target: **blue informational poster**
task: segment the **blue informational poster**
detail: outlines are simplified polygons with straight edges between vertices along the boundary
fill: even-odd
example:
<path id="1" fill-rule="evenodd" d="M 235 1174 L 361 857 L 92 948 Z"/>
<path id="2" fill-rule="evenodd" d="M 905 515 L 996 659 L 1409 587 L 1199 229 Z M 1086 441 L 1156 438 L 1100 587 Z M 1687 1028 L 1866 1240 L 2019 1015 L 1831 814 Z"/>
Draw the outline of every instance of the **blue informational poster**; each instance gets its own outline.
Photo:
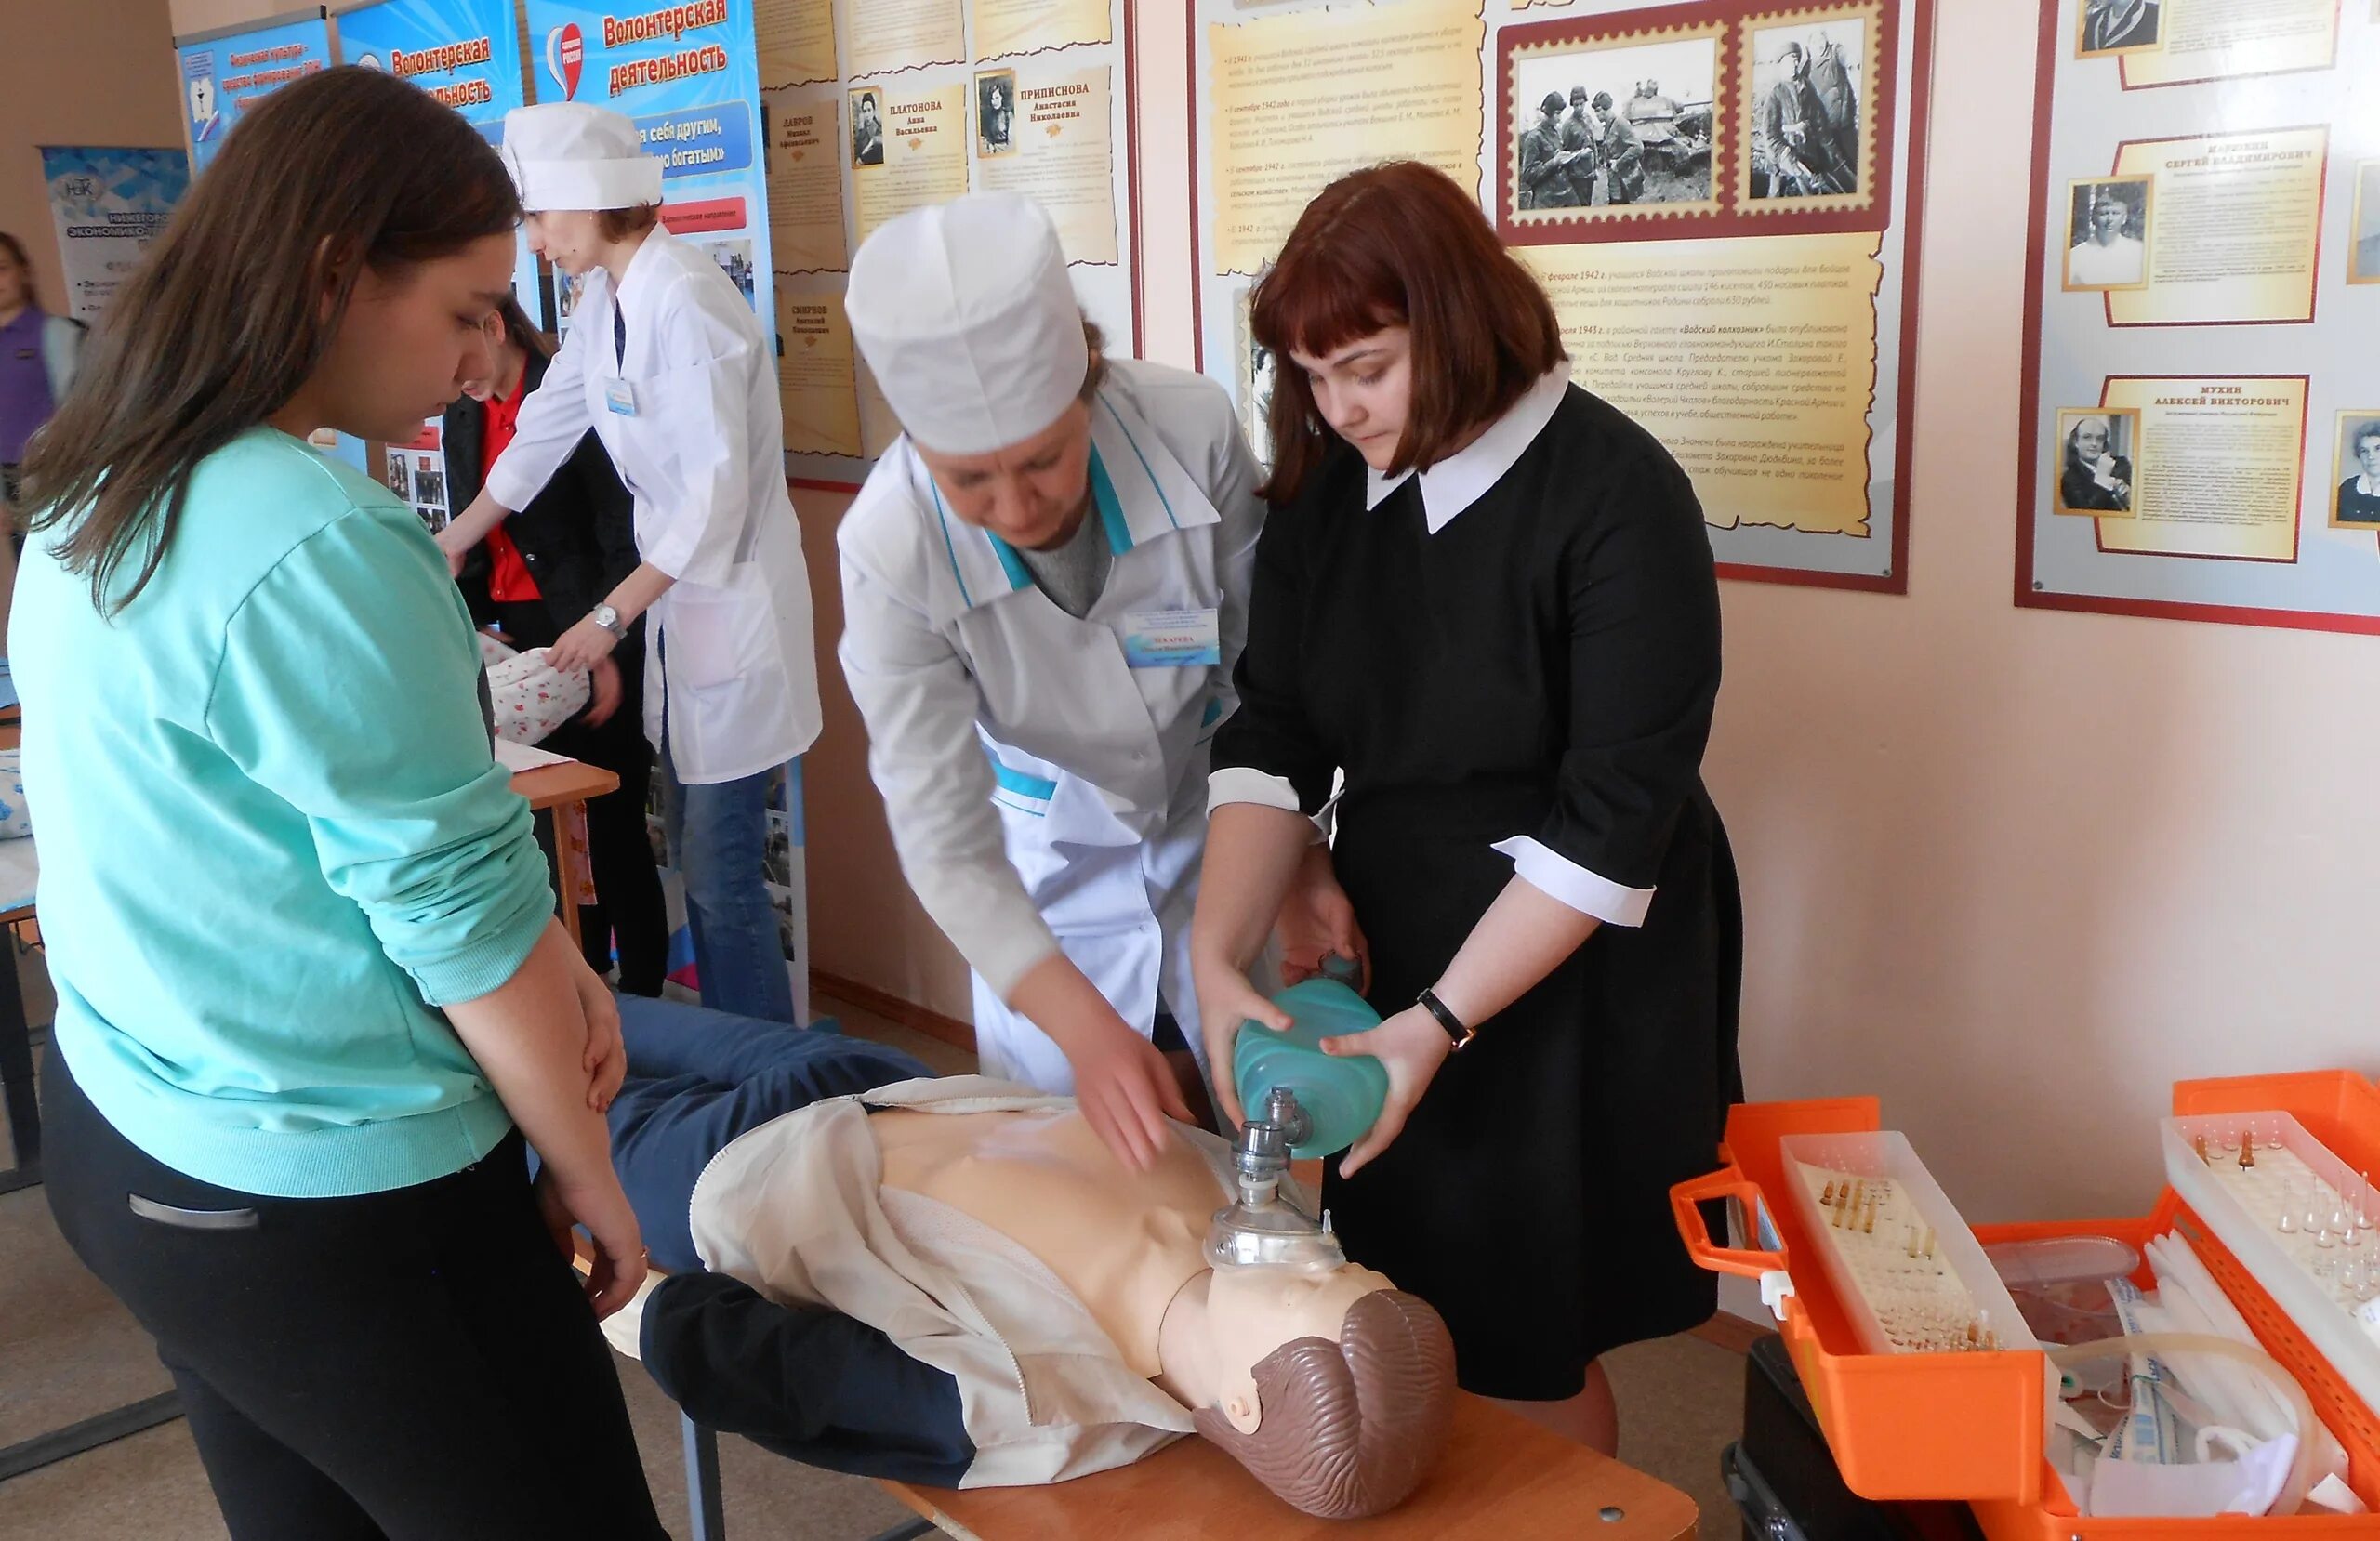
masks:
<path id="1" fill-rule="evenodd" d="M 380 70 L 416 85 L 462 114 L 494 145 L 501 145 L 504 115 L 525 102 L 519 31 L 511 0 L 386 0 L 338 16 L 339 56 L 344 63 Z M 522 242 L 513 284 L 524 310 L 534 318 L 540 314 L 537 264 Z"/>
<path id="2" fill-rule="evenodd" d="M 276 89 L 330 67 L 333 59 L 328 27 L 319 7 L 271 25 L 214 34 L 177 46 L 193 174 L 204 171 L 245 111 Z"/>
<path id="3" fill-rule="evenodd" d="M 775 323 L 758 61 L 751 0 L 697 0 L 614 14 L 602 7 L 555 0 L 527 0 L 532 71 L 538 102 L 577 100 L 618 111 L 635 120 L 649 152 L 665 161 L 663 222 L 673 233 L 705 248 L 736 284 L 772 336 Z M 575 301 L 575 285 L 557 273 L 558 306 L 564 327 Z"/>
<path id="4" fill-rule="evenodd" d="M 40 151 L 60 246 L 61 277 L 67 287 L 72 317 L 95 325 L 152 241 L 161 232 L 189 186 L 190 167 L 185 152 L 171 148 L 45 147 Z"/>

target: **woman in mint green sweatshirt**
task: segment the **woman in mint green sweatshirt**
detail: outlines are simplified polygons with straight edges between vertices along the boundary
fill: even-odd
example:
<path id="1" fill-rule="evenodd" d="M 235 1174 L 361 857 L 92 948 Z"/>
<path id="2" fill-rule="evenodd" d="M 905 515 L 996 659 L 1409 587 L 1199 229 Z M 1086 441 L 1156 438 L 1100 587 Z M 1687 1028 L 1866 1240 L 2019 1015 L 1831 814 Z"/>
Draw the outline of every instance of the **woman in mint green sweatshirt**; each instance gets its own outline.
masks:
<path id="1" fill-rule="evenodd" d="M 319 429 L 404 441 L 484 368 L 483 322 L 509 291 L 519 203 L 497 153 L 457 114 L 384 73 L 339 68 L 287 86 L 252 109 L 123 292 L 26 471 L 30 522 L 8 649 L 24 707 L 23 770 L 43 848 L 42 920 L 60 1003 L 45 1091 L 49 1204 L 69 1244 L 151 1331 L 179 1390 L 218 1499 L 237 1540 L 662 1535 L 596 1317 L 624 1303 L 645 1271 L 638 1229 L 612 1167 L 602 1113 L 623 1071 L 615 1008 L 560 928 L 527 808 L 491 757 L 469 617 L 429 534 L 388 490 L 309 447 Z M 575 1220 L 593 1235 L 600 1261 L 583 1291 L 558 1246 Z M 544 1162 L 533 1189 L 523 1139 Z"/>

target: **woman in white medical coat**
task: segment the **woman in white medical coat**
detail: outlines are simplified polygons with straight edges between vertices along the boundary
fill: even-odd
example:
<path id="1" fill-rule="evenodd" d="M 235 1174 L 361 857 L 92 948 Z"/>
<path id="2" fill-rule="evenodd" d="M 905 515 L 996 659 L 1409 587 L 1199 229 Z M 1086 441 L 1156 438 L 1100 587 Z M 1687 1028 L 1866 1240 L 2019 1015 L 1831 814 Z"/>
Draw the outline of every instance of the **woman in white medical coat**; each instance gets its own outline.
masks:
<path id="1" fill-rule="evenodd" d="M 785 477 L 774 349 L 741 293 L 706 254 L 656 226 L 662 165 L 643 152 L 632 122 L 604 109 L 570 102 L 516 110 L 507 115 L 504 151 L 521 191 L 532 246 L 584 285 L 571 331 L 540 388 L 522 403 L 515 440 L 488 473 L 483 494 L 438 537 L 453 562 L 539 491 L 591 427 L 632 493 L 640 565 L 555 644 L 550 659 L 558 668 L 586 667 L 609 652 L 636 616 L 649 612 L 645 733 L 661 752 L 670 846 L 681 872 L 705 1005 L 737 1014 L 791 1021 L 791 983 L 761 870 L 769 778 L 814 741 L 820 722 L 807 576 Z"/>
<path id="2" fill-rule="evenodd" d="M 839 655 L 870 734 L 870 760 L 907 881 L 973 970 L 976 1039 L 985 1072 L 1078 1097 L 1087 1118 L 1119 1158 L 1144 1166 L 1164 1138 L 1163 1117 L 1189 1115 L 1160 1041 L 1187 1064 L 1203 1049 L 1186 945 L 1203 844 L 1208 743 L 1236 704 L 1230 674 L 1244 635 L 1254 545 L 1263 519 L 1256 468 L 1220 386 L 1180 370 L 1103 356 L 1074 296 L 1055 231 L 1038 205 L 1013 194 L 981 194 L 906 215 L 877 230 L 853 259 L 846 302 L 855 338 L 903 428 L 839 527 L 847 623 Z M 1351 910 L 1319 858 L 1283 912 L 1282 950 L 1292 972 L 1312 972 L 1325 952 L 1361 955 Z"/>

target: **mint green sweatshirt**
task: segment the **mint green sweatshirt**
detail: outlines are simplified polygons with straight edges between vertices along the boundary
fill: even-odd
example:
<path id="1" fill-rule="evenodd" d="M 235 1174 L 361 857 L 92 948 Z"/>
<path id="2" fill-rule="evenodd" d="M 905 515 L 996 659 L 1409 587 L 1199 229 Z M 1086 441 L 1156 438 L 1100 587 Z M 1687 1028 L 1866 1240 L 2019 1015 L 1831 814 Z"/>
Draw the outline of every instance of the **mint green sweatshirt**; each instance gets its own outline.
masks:
<path id="1" fill-rule="evenodd" d="M 35 536 L 20 564 L 7 652 L 24 712 L 23 772 L 40 857 L 39 916 L 59 997 L 55 1041 L 90 1100 L 126 1139 L 164 1164 L 205 1182 L 257 1194 L 321 1198 L 386 1191 L 456 1172 L 491 1150 L 510 1128 L 507 1114 L 439 1008 L 490 993 L 522 966 L 554 907 L 529 810 L 494 761 L 477 695 L 478 655 L 469 616 L 442 557 L 412 511 L 374 481 L 274 430 L 259 427 L 204 460 L 163 562 L 149 586 L 112 619 Z"/>

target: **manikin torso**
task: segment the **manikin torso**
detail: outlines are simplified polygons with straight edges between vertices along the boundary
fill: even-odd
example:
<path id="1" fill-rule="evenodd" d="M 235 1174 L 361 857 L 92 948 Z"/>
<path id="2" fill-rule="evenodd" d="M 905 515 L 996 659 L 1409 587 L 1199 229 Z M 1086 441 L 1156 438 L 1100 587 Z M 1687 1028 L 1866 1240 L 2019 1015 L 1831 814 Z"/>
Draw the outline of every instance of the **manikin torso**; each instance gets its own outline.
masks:
<path id="1" fill-rule="evenodd" d="M 1183 1141 L 1168 1141 L 1153 1172 L 1133 1176 L 1121 1167 L 1078 1113 L 1003 1113 L 944 1114 L 884 1109 L 868 1120 L 881 1155 L 883 1184 L 938 1201 L 997 1231 L 1043 1262 L 1091 1313 L 1138 1375 L 1159 1375 L 1158 1330 L 1166 1310 L 1184 1285 L 1208 1269 L 1202 1246 L 1210 1218 L 1226 1202 L 1207 1162 Z"/>
<path id="2" fill-rule="evenodd" d="M 951 1114 L 893 1109 L 876 1112 L 867 1122 L 879 1150 L 883 1185 L 941 1202 L 1002 1234 L 1041 1261 L 1090 1312 L 1136 1373 L 1157 1381 L 1188 1406 L 1220 1405 L 1246 1429 L 1254 1427 L 1252 1366 L 1284 1343 L 1308 1336 L 1336 1340 L 1352 1301 L 1390 1283 L 1378 1273 L 1349 1266 L 1320 1276 L 1271 1268 L 1211 1271 L 1203 1246 L 1213 1213 L 1228 1202 L 1206 1159 L 1183 1139 L 1169 1140 L 1151 1172 L 1133 1174 L 1118 1163 L 1078 1112 L 999 1112 Z"/>

